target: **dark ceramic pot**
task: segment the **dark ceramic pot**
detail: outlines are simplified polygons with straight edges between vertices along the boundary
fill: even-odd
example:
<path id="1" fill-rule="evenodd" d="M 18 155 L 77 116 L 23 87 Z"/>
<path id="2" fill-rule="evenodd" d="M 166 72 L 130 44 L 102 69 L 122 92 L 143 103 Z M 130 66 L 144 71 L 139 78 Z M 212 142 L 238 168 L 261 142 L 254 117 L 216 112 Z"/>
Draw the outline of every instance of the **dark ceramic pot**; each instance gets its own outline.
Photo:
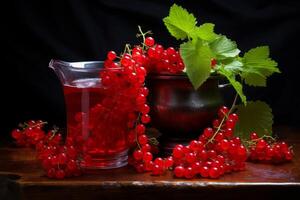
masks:
<path id="1" fill-rule="evenodd" d="M 167 154 L 170 152 L 174 145 L 178 143 L 182 143 L 184 144 L 191 139 L 196 138 L 201 134 L 203 128 L 210 125 L 218 109 L 223 103 L 218 77 L 211 77 L 204 83 L 201 86 L 198 90 L 195 90 L 186 75 L 170 75 L 151 75 L 147 80 L 147 86 L 149 89 L 149 95 L 148 99 L 151 109 L 150 113 L 152 121 L 152 126 L 157 129 L 162 134 L 160 138 L 161 150 Z"/>

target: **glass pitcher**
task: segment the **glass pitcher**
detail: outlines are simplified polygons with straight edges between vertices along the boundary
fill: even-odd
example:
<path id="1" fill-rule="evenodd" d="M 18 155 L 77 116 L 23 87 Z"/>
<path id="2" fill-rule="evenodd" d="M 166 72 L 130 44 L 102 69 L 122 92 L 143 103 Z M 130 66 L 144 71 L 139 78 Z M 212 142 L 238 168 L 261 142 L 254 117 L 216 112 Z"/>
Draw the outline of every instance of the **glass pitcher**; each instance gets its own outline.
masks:
<path id="1" fill-rule="evenodd" d="M 121 69 L 116 68 L 112 69 L 104 69 L 102 61 L 80 62 L 66 62 L 58 60 L 50 60 L 49 67 L 53 69 L 61 82 L 63 86 L 64 95 L 67 112 L 67 135 L 76 140 L 77 148 L 80 148 L 82 162 L 81 163 L 83 168 L 108 169 L 121 167 L 127 165 L 128 155 L 128 148 L 126 124 L 126 120 L 122 120 L 120 117 L 116 120 L 118 113 L 114 113 L 112 105 L 107 103 L 113 99 L 116 94 L 108 91 L 110 90 L 103 85 L 99 73 L 106 71 L 112 71 L 116 72 Z"/>

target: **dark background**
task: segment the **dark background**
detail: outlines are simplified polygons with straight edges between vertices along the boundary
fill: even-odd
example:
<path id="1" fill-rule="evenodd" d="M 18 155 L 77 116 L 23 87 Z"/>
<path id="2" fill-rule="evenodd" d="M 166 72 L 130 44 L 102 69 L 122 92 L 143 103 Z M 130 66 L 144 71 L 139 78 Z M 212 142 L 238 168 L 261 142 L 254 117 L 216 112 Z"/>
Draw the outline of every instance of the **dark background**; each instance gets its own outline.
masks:
<path id="1" fill-rule="evenodd" d="M 4 50 L 1 78 L 3 107 L 2 111 L 1 134 L 8 136 L 9 131 L 20 122 L 30 119 L 42 119 L 59 126 L 64 126 L 65 120 L 65 111 L 63 95 L 61 86 L 55 74 L 48 67 L 49 60 L 53 58 L 69 61 L 103 60 L 108 50 L 121 51 L 125 43 L 136 43 L 137 25 L 141 25 L 144 30 L 152 30 L 156 41 L 169 46 L 178 44 L 169 34 L 163 24 L 162 18 L 168 15 L 168 10 L 174 1 L 154 0 L 107 0 L 81 1 L 77 0 L 59 1 L 30 1 L 9 1 L 9 4 L 1 6 L 5 15 L 2 19 L 5 25 L 1 30 L 4 35 L 1 43 Z M 299 1 L 287 0 L 283 1 L 261 0 L 241 1 L 227 0 L 199 1 L 184 0 L 176 2 L 195 14 L 199 23 L 211 22 L 216 24 L 216 32 L 224 34 L 236 41 L 239 47 L 243 52 L 260 45 L 270 45 L 271 55 L 278 63 L 282 74 L 277 74 L 268 79 L 268 88 L 245 89 L 251 99 L 259 99 L 267 101 L 273 109 L 275 117 L 275 124 L 286 124 L 292 126 L 299 126 L 300 122 L 299 97 L 299 61 L 300 11 Z"/>

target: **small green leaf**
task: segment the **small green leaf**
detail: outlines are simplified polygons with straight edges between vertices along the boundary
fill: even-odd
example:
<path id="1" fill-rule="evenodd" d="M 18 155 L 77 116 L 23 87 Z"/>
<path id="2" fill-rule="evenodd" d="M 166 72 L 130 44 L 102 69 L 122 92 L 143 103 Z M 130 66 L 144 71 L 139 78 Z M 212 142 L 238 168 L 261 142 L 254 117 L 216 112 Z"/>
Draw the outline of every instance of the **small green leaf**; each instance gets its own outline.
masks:
<path id="1" fill-rule="evenodd" d="M 237 113 L 239 117 L 239 120 L 235 128 L 235 134 L 243 139 L 249 140 L 249 137 L 252 132 L 256 132 L 257 134 L 261 136 L 266 135 L 271 135 L 272 133 L 272 129 L 273 119 L 272 110 L 269 106 L 269 105 L 264 102 L 260 101 L 249 101 L 246 106 L 244 105 L 238 105 L 237 108 Z"/>
<path id="2" fill-rule="evenodd" d="M 195 28 L 197 23 L 196 18 L 185 9 L 175 4 L 170 8 L 169 15 L 170 16 L 165 17 L 163 20 L 164 23 L 171 35 L 175 37 L 177 39 L 182 39 L 182 40 L 187 38 L 191 32 L 193 32 Z"/>
<path id="3" fill-rule="evenodd" d="M 236 43 L 225 36 L 222 36 L 218 38 L 211 43 L 210 44 L 211 50 L 212 48 L 213 53 L 215 53 L 217 57 L 217 59 L 224 59 L 237 56 L 240 52 L 240 51 L 237 47 Z"/>
<path id="4" fill-rule="evenodd" d="M 245 54 L 242 60 L 244 65 L 243 70 L 241 76 L 245 81 L 245 83 L 251 86 L 266 86 L 266 78 L 276 72 L 280 74 L 280 70 L 277 67 L 277 63 L 269 57 L 269 47 L 267 46 L 263 46 L 255 48 L 254 48 L 250 50 L 246 53 Z"/>
<path id="5" fill-rule="evenodd" d="M 220 73 L 220 74 L 225 76 L 236 91 L 239 96 L 244 104 L 246 105 L 247 104 L 246 97 L 243 92 L 242 84 L 235 79 L 235 76 L 233 72 L 231 71 L 229 71 L 221 67 L 218 69 L 218 73 Z"/>
<path id="6" fill-rule="evenodd" d="M 185 65 L 187 74 L 189 78 L 195 89 L 199 88 L 203 82 L 205 82 L 210 75 L 211 66 L 210 65 L 212 56 L 213 56 L 210 49 L 208 45 L 200 41 L 202 40 L 198 40 L 195 42 L 190 41 L 180 45 L 180 53 Z"/>
<path id="7" fill-rule="evenodd" d="M 200 25 L 202 26 L 197 27 L 195 31 L 197 36 L 203 40 L 210 41 L 211 41 L 215 40 L 218 36 L 214 31 L 214 27 L 215 25 L 211 23 L 206 23 L 204 24 Z"/>
<path id="8" fill-rule="evenodd" d="M 238 74 L 241 70 L 242 72 L 243 63 L 237 60 L 231 60 L 233 61 L 229 63 L 224 65 L 224 69 L 228 71 L 232 71 L 233 73 Z"/>

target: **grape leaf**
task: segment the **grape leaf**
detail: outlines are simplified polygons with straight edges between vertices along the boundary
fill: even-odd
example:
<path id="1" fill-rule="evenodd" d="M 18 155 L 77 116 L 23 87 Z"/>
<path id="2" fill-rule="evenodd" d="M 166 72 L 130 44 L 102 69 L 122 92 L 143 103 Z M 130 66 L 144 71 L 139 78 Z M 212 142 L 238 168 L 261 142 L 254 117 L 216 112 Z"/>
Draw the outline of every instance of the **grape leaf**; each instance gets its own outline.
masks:
<path id="1" fill-rule="evenodd" d="M 177 39 L 185 39 L 188 37 L 189 33 L 194 31 L 197 23 L 196 18 L 185 9 L 175 4 L 170 8 L 169 15 L 170 16 L 165 17 L 163 20 L 164 23 L 171 35 L 175 37 Z"/>
<path id="2" fill-rule="evenodd" d="M 237 113 L 239 117 L 239 120 L 235 128 L 235 134 L 243 139 L 245 139 L 249 140 L 249 137 L 252 132 L 256 132 L 257 134 L 261 136 L 266 135 L 271 135 L 272 133 L 272 129 L 273 119 L 272 110 L 267 103 L 260 101 L 249 101 L 246 106 L 244 105 L 238 105 L 237 108 Z"/>
<path id="3" fill-rule="evenodd" d="M 263 46 L 255 48 L 254 48 L 250 50 L 246 53 L 245 54 L 242 60 L 244 65 L 243 70 L 241 76 L 245 81 L 245 83 L 251 86 L 266 86 L 266 78 L 276 72 L 280 74 L 280 70 L 277 67 L 277 63 L 269 57 L 269 47 L 267 46 Z"/>
<path id="4" fill-rule="evenodd" d="M 200 39 L 196 41 L 189 41 L 184 43 L 180 45 L 180 53 L 183 60 L 186 68 L 186 72 L 189 78 L 195 89 L 198 89 L 201 85 L 210 75 L 211 66 L 210 65 L 213 55 L 208 45 L 203 43 Z"/>
<path id="5" fill-rule="evenodd" d="M 211 23 L 205 23 L 203 24 L 198 27 L 196 27 L 195 33 L 197 37 L 201 38 L 202 40 L 211 41 L 215 40 L 218 36 L 215 32 L 214 34 L 214 27 L 215 25 Z"/>
<path id="6" fill-rule="evenodd" d="M 218 69 L 218 73 L 220 73 L 220 74 L 225 76 L 236 91 L 239 96 L 241 99 L 243 103 L 244 104 L 246 105 L 247 104 L 246 97 L 243 92 L 242 88 L 242 84 L 235 79 L 235 76 L 233 72 L 225 69 L 226 68 L 221 67 Z"/>
<path id="7" fill-rule="evenodd" d="M 240 52 L 240 51 L 237 47 L 236 43 L 225 36 L 222 36 L 218 38 L 211 43 L 210 42 L 210 46 L 212 50 L 216 55 L 219 60 L 225 59 L 230 57 L 234 57 L 238 55 Z"/>

